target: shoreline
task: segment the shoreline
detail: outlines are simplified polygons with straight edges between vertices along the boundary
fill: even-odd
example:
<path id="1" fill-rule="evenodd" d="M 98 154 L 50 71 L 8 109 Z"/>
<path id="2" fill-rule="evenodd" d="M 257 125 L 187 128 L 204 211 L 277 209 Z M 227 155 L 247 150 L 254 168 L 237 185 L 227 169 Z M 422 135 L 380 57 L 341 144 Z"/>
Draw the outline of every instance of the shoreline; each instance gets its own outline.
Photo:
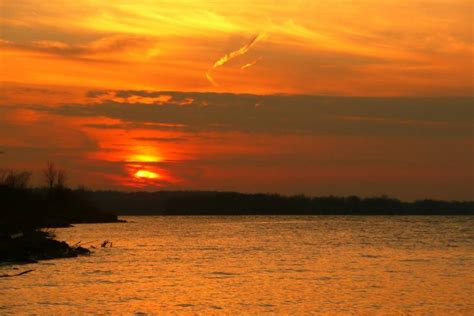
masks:
<path id="1" fill-rule="evenodd" d="M 56 223 L 47 227 L 24 231 L 19 231 L 18 233 L 6 235 L 0 238 L 0 265 L 18 265 L 34 263 L 45 260 L 68 258 L 74 258 L 79 256 L 92 255 L 92 251 L 79 245 L 70 245 L 64 241 L 57 240 L 53 233 L 43 231 L 42 229 L 49 228 L 69 228 L 76 224 L 90 224 L 125 223 L 128 221 L 116 219 L 115 221 L 105 221 L 101 222 L 93 221 L 85 221 L 70 223 Z"/>
<path id="2" fill-rule="evenodd" d="M 118 216 L 135 216 L 140 217 L 144 216 L 161 217 L 198 217 L 202 216 L 219 217 L 219 216 L 226 217 L 235 217 L 258 216 L 267 217 L 265 216 L 286 217 L 296 216 L 325 217 L 337 217 L 342 216 L 365 217 L 419 217 L 435 216 L 436 217 L 459 217 L 474 216 L 474 211 L 470 211 L 464 213 L 442 214 L 436 213 L 414 214 L 392 213 L 394 214 L 374 213 L 346 213 L 332 214 L 328 213 L 318 214 L 310 214 L 298 213 L 292 214 L 270 213 L 213 213 L 209 212 L 209 213 L 204 212 L 200 213 L 144 213 L 123 213 Z"/>
<path id="3" fill-rule="evenodd" d="M 78 246 L 72 246 L 64 241 L 56 240 L 54 234 L 39 230 L 35 230 L 23 234 L 4 239 L 0 241 L 0 249 L 2 250 L 0 254 L 0 264 L 5 265 L 10 265 L 36 263 L 43 260 L 66 258 L 73 258 L 82 255 L 90 255 L 91 251 L 85 248 Z"/>

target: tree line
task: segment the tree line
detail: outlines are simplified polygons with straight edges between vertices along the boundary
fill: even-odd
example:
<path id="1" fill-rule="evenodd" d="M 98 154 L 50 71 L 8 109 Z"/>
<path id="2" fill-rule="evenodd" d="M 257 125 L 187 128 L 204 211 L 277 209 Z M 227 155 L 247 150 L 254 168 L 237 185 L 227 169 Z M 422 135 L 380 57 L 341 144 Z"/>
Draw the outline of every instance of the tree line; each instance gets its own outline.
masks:
<path id="1" fill-rule="evenodd" d="M 39 188 L 31 185 L 32 173 L 27 171 L 0 170 L 0 232 L 40 228 L 63 226 L 73 223 L 98 222 L 117 222 L 117 215 L 474 215 L 474 201 L 444 201 L 428 199 L 408 202 L 386 196 L 364 198 L 355 196 L 340 197 L 336 196 L 311 197 L 302 195 L 287 196 L 267 193 L 258 193 L 254 194 L 233 192 L 203 191 L 166 191 L 146 192 L 92 191 L 84 189 L 70 189 L 67 184 L 68 177 L 65 171 L 56 167 L 53 163 L 48 163 L 41 174 L 42 183 Z"/>
<path id="2" fill-rule="evenodd" d="M 33 173 L 29 171 L 18 171 L 5 169 L 0 171 L 0 234 L 8 234 L 18 231 L 28 231 L 43 227 L 50 227 L 67 226 L 72 223 L 112 221 L 117 219 L 115 215 L 101 213 L 89 198 L 85 190 L 73 190 L 67 186 L 67 175 L 65 171 L 56 167 L 53 163 L 47 163 L 41 175 L 42 183 L 41 187 L 32 187 L 32 179 Z"/>
<path id="3" fill-rule="evenodd" d="M 355 196 L 341 197 L 336 196 L 310 197 L 302 195 L 286 196 L 275 194 L 251 194 L 232 192 L 200 191 L 168 191 L 146 192 L 88 191 L 89 199 L 102 210 L 106 212 L 115 212 L 120 215 L 474 215 L 474 201 L 444 201 L 428 199 L 408 202 L 386 196 L 371 197 L 363 198 Z"/>

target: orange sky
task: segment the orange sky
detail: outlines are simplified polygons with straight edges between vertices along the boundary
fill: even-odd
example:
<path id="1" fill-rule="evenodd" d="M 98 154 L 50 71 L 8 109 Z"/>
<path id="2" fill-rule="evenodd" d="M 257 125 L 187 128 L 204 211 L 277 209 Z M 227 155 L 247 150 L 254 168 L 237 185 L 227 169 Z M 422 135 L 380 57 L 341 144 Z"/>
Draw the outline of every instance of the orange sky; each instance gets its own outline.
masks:
<path id="1" fill-rule="evenodd" d="M 192 91 L 224 91 L 258 93 L 287 93 L 357 95 L 472 95 L 472 54 L 472 0 L 385 1 L 369 0 L 355 2 L 346 0 L 316 1 L 309 0 L 281 1 L 241 0 L 223 4 L 219 1 L 153 1 L 135 0 L 99 1 L 89 0 L 67 1 L 5 0 L 0 5 L 2 72 L 2 80 L 26 83 L 108 88 Z M 205 73 L 220 57 L 245 45 L 259 33 L 261 38 L 247 52 L 214 71 L 213 76 L 220 85 L 216 88 L 206 78 Z M 242 70 L 241 66 L 257 61 L 254 66 Z"/>
<path id="2" fill-rule="evenodd" d="M 474 185 L 472 124 L 473 66 L 472 1 L 454 0 L 400 1 L 390 0 L 273 1 L 243 0 L 226 3 L 219 1 L 86 0 L 66 1 L 4 0 L 0 5 L 0 167 L 39 170 L 46 161 L 55 161 L 69 171 L 71 184 L 83 184 L 95 188 L 141 189 L 209 189 L 318 194 L 387 194 L 408 198 L 431 196 L 445 198 L 472 198 Z M 310 95 L 346 96 L 346 98 L 317 98 Z"/>

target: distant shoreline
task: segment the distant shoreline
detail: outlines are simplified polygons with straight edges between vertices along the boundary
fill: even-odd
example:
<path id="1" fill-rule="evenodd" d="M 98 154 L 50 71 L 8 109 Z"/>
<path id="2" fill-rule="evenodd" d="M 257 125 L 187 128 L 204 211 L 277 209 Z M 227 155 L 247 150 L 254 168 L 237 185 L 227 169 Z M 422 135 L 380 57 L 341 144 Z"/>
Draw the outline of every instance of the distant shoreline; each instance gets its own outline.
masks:
<path id="1" fill-rule="evenodd" d="M 227 214 L 223 215 L 219 214 L 131 214 L 119 213 L 118 217 L 119 216 L 123 217 L 125 216 L 148 217 L 273 217 L 271 216 L 280 217 L 423 217 L 427 216 L 446 217 L 467 217 L 474 216 L 474 212 L 473 212 L 469 214 L 423 214 L 419 215 L 415 214 Z M 127 221 L 122 221 L 125 223 L 134 223 Z M 108 222 L 111 223 L 120 223 L 120 221 L 116 222 Z M 88 223 L 79 223 L 82 224 L 90 224 Z"/>
<path id="2" fill-rule="evenodd" d="M 377 216 L 386 215 L 411 216 L 435 215 L 446 216 L 459 216 L 474 215 L 474 201 L 444 201 L 428 199 L 408 202 L 386 196 L 363 198 L 355 196 L 340 197 L 334 196 L 310 197 L 302 195 L 288 196 L 266 193 L 258 193 L 254 194 L 233 192 L 203 191 L 167 191 L 145 192 L 99 191 L 86 191 L 86 195 L 102 212 L 120 215 L 135 215 L 188 216 L 211 215 L 227 216 L 268 215 L 274 216 L 313 215 Z"/>

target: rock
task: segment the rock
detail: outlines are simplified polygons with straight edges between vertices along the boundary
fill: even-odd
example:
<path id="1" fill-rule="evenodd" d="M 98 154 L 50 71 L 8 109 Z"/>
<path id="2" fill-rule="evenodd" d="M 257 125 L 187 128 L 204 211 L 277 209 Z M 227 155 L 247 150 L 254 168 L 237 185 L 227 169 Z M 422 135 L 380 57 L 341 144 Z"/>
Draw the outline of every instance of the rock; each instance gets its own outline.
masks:
<path id="1" fill-rule="evenodd" d="M 39 231 L 33 231 L 19 238 L 14 239 L 8 238 L 0 241 L 0 262 L 30 263 L 39 260 L 61 258 L 76 257 L 79 255 L 86 255 L 91 254 L 89 250 L 82 247 L 71 247 L 66 242 L 53 239 L 49 234 Z"/>

